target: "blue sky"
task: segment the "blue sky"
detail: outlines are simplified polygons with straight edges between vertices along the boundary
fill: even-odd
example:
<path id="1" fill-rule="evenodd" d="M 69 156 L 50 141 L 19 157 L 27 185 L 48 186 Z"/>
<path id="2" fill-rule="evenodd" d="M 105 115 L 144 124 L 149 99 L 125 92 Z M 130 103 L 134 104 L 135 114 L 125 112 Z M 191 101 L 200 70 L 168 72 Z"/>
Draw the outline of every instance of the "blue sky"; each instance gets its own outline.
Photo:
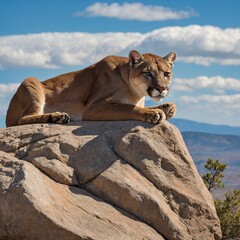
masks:
<path id="1" fill-rule="evenodd" d="M 141 1 L 98 1 L 66 0 L 51 1 L 43 0 L 39 1 L 21 0 L 0 0 L 0 127 L 4 127 L 5 114 L 10 100 L 20 82 L 30 75 L 42 80 L 70 71 L 81 69 L 93 63 L 110 54 L 126 56 L 131 49 L 137 49 L 143 53 L 150 52 L 163 56 L 175 49 L 178 55 L 175 65 L 173 80 L 169 95 L 164 101 L 172 101 L 176 103 L 178 110 L 176 117 L 216 124 L 223 124 L 240 126 L 240 16 L 240 1 L 233 0 L 189 1 L 170 0 L 166 1 Z M 153 105 L 151 101 L 147 100 L 147 105 Z"/>

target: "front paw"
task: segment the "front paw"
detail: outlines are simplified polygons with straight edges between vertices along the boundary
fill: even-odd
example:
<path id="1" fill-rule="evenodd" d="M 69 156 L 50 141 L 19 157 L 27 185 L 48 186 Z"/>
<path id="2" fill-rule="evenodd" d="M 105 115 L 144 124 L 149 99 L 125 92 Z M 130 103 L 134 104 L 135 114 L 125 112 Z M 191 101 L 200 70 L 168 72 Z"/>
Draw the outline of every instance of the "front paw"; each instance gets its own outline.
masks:
<path id="1" fill-rule="evenodd" d="M 69 122 L 70 121 L 70 117 L 67 113 L 55 112 L 56 113 L 51 113 L 50 115 L 49 122 L 59 124 L 64 124 Z"/>
<path id="2" fill-rule="evenodd" d="M 162 112 L 163 110 L 166 116 L 166 119 L 168 119 L 172 117 L 176 114 L 177 108 L 176 110 L 176 105 L 173 103 L 167 103 L 160 105 L 158 108 L 162 110 Z"/>
<path id="3" fill-rule="evenodd" d="M 160 109 L 149 109 L 147 113 L 145 115 L 145 120 L 146 122 L 155 123 L 160 123 L 160 122 L 165 120 L 166 118 L 165 113 Z"/>

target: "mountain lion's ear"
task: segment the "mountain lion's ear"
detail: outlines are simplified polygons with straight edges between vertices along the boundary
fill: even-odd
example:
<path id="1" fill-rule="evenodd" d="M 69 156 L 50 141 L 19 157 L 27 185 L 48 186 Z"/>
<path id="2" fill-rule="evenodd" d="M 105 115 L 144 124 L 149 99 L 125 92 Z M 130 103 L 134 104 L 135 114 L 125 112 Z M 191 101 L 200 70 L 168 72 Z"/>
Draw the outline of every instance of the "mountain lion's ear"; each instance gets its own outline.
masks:
<path id="1" fill-rule="evenodd" d="M 163 58 L 166 60 L 169 64 L 170 62 L 170 64 L 173 68 L 174 62 L 176 59 L 176 52 L 172 52 L 170 53 Z"/>
<path id="2" fill-rule="evenodd" d="M 131 52 L 130 50 L 129 57 L 130 62 L 132 65 L 139 64 L 142 62 L 143 62 L 144 59 L 142 55 L 138 51 L 134 50 L 132 50 Z"/>

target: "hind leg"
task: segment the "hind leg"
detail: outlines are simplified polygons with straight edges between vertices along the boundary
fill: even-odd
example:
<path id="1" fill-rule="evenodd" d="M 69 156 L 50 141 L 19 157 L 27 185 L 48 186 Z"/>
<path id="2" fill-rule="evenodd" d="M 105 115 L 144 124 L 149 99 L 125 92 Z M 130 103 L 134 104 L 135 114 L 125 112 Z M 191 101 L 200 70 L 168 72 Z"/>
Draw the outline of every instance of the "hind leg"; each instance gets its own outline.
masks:
<path id="1" fill-rule="evenodd" d="M 49 123 L 64 124 L 69 122 L 70 121 L 70 117 L 67 113 L 57 112 L 53 112 L 55 113 L 41 114 L 37 114 L 27 115 L 23 117 L 19 120 L 19 125 L 27 124 L 40 123 Z"/>
<path id="2" fill-rule="evenodd" d="M 22 113 L 19 119 L 18 124 L 20 125 L 24 124 L 41 123 L 57 123 L 61 124 L 66 123 L 70 121 L 70 117 L 67 113 L 63 113 L 57 112 L 44 114 L 43 112 L 45 101 L 45 95 L 44 90 L 41 83 L 35 78 L 28 78 L 22 83 L 17 92 L 16 95 L 20 102 L 23 107 Z"/>

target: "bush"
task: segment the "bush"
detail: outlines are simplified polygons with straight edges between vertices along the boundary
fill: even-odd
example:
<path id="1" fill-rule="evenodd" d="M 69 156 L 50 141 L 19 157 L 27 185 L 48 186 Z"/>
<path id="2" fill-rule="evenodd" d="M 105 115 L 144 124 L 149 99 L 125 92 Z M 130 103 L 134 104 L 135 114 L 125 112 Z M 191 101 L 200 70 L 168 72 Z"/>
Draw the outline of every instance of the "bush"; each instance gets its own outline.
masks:
<path id="1" fill-rule="evenodd" d="M 223 188 L 224 186 L 224 184 L 222 184 L 222 178 L 225 176 L 221 173 L 226 169 L 227 165 L 225 164 L 220 163 L 219 160 L 216 160 L 208 159 L 207 163 L 205 164 L 205 168 L 210 171 L 202 176 L 203 180 L 209 191 L 213 190 L 211 189 Z"/>
<path id="2" fill-rule="evenodd" d="M 236 190 L 234 191 L 230 191 L 225 194 L 225 200 L 216 200 L 214 201 L 216 209 L 217 214 L 220 220 L 223 238 L 225 240 L 236 239 L 240 239 L 240 190 Z M 207 164 L 206 162 L 205 168 L 210 171 L 202 176 L 203 180 L 209 191 L 213 189 L 222 188 L 225 186 L 222 183 L 222 178 L 224 177 L 223 172 L 226 169 L 227 165 L 221 163 L 217 160 L 208 159 Z"/>
<path id="3" fill-rule="evenodd" d="M 223 200 L 216 200 L 215 203 L 217 214 L 220 220 L 222 232 L 223 234 L 223 239 L 240 239 L 240 190 L 234 190 L 236 191 L 229 192 L 225 195 L 225 199 Z"/>

